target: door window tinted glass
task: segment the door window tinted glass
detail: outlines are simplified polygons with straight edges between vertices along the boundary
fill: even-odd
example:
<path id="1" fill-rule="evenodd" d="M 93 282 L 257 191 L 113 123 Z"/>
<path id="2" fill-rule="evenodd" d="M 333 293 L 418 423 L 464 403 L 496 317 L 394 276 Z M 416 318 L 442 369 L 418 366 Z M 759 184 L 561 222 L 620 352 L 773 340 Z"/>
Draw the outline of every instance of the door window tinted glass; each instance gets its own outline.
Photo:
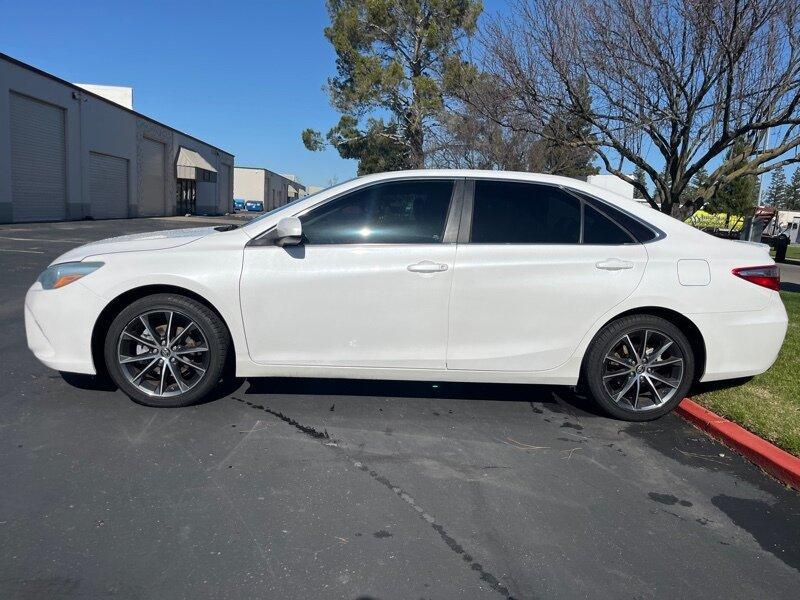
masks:
<path id="1" fill-rule="evenodd" d="M 656 239 L 657 233 L 640 222 L 621 211 L 609 207 L 607 211 L 604 206 L 604 211 L 608 213 L 615 221 L 627 229 L 639 242 L 644 243 Z"/>
<path id="2" fill-rule="evenodd" d="M 312 210 L 304 216 L 300 217 L 303 229 L 303 242 L 310 244 L 357 244 L 382 243 L 407 244 L 440 243 L 443 235 L 453 185 L 453 181 L 437 180 L 394 182 L 374 185 L 348 194 Z"/>
<path id="3" fill-rule="evenodd" d="M 634 241 L 630 235 L 605 216 L 591 206 L 587 203 L 584 209 L 584 226 L 583 243 L 587 244 L 604 245 L 616 245 L 633 243 Z"/>
<path id="4" fill-rule="evenodd" d="M 514 182 L 484 181 L 476 180 L 471 238 L 472 243 L 559 244 L 579 244 L 581 219 L 580 200 L 555 187 L 549 186 Z"/>
<path id="5" fill-rule="evenodd" d="M 658 237 L 658 233 L 641 222 L 622 211 L 612 206 L 600 202 L 586 195 L 578 194 L 585 199 L 586 205 L 596 205 L 605 213 L 625 229 L 639 242 L 643 243 L 651 241 Z"/>

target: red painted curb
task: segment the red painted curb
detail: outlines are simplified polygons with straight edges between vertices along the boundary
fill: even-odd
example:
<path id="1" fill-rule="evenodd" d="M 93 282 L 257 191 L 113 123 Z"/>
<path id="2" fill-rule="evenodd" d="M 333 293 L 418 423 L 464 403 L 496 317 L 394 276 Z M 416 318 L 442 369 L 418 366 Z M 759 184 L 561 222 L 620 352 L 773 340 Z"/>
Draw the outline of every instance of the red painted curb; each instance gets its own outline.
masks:
<path id="1" fill-rule="evenodd" d="M 788 453 L 738 425 L 704 408 L 690 399 L 686 397 L 675 410 L 683 418 L 742 455 L 782 482 L 800 491 L 800 459 Z"/>

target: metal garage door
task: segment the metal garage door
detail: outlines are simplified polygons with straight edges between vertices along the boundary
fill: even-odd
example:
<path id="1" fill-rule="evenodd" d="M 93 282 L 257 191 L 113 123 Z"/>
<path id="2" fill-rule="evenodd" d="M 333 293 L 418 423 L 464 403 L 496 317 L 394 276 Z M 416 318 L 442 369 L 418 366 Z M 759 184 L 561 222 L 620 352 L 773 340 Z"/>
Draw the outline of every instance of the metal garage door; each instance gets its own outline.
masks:
<path id="1" fill-rule="evenodd" d="M 231 166 L 221 163 L 218 176 L 218 189 L 219 195 L 218 206 L 218 210 L 223 213 L 228 212 L 232 212 L 232 202 L 230 186 L 230 180 Z"/>
<path id="2" fill-rule="evenodd" d="M 10 98 L 11 150 L 12 216 L 13 222 L 62 220 L 66 219 L 66 158 L 65 135 L 65 112 L 62 108 L 11 92 Z"/>
<path id="3" fill-rule="evenodd" d="M 91 216 L 98 219 L 126 218 L 128 214 L 128 159 L 90 152 L 89 159 L 89 190 L 90 212 Z"/>
<path id="4" fill-rule="evenodd" d="M 142 191 L 138 211 L 138 216 L 161 216 L 165 214 L 165 144 L 146 138 L 142 138 Z"/>

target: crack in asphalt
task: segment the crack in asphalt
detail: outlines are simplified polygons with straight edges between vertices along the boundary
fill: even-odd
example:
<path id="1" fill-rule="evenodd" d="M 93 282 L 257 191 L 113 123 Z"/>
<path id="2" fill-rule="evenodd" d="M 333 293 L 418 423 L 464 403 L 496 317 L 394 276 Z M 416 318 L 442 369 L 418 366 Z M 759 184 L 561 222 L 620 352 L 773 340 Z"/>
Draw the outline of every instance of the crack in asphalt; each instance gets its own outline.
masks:
<path id="1" fill-rule="evenodd" d="M 294 427 L 303 433 L 315 439 L 322 439 L 329 440 L 330 438 L 327 430 L 319 431 L 312 427 L 302 425 L 302 424 L 278 411 L 275 411 L 263 405 L 254 403 L 236 398 L 233 399 L 246 404 L 252 408 L 264 411 L 278 418 L 284 422 Z"/>
<path id="2" fill-rule="evenodd" d="M 506 586 L 493 574 L 485 570 L 482 564 L 474 560 L 473 556 L 447 532 L 443 526 L 408 494 L 404 490 L 376 471 L 371 469 L 362 462 L 354 459 L 345 451 L 341 447 L 329 444 L 325 444 L 329 449 L 337 451 L 359 470 L 367 474 L 374 480 L 390 490 L 415 510 L 421 519 L 425 521 L 438 535 L 450 550 L 457 554 L 471 569 L 479 574 L 479 578 L 493 590 L 504 596 L 508 600 L 515 600 Z M 278 411 L 273 410 L 266 406 L 231 396 L 233 400 L 246 405 L 253 409 L 265 411 L 292 426 L 302 433 L 318 441 L 331 439 L 327 430 L 320 431 L 312 427 L 304 425 Z"/>

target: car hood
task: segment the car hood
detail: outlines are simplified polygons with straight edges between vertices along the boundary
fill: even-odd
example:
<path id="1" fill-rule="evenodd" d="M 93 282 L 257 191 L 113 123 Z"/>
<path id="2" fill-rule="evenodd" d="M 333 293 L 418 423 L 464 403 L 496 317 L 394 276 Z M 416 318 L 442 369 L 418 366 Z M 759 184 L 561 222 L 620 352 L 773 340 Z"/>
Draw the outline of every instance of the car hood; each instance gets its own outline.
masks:
<path id="1" fill-rule="evenodd" d="M 170 230 L 127 235 L 105 239 L 83 245 L 66 252 L 54 260 L 52 264 L 80 261 L 90 256 L 126 252 L 169 249 L 187 244 L 215 232 L 215 228 L 211 227 L 206 227 Z"/>

